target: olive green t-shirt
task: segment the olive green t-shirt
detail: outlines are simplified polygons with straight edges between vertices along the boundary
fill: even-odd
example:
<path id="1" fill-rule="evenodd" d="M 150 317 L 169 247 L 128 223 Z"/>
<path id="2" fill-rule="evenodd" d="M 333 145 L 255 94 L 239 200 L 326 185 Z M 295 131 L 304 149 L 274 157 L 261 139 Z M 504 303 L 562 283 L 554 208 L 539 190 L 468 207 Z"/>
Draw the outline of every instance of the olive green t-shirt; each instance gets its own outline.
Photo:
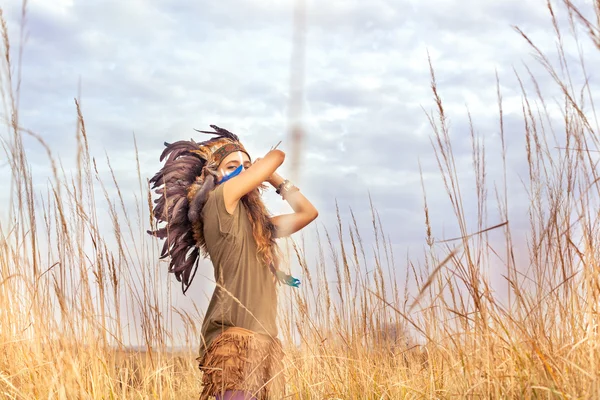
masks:
<path id="1" fill-rule="evenodd" d="M 272 272 L 257 256 L 257 245 L 252 232 L 252 227 L 245 205 L 240 201 L 231 215 L 226 209 L 223 194 L 223 185 L 219 185 L 210 194 L 202 212 L 204 224 L 204 235 L 207 249 L 214 268 L 215 281 L 224 287 L 216 286 L 204 319 L 201 331 L 203 338 L 200 348 L 200 360 L 215 337 L 230 327 L 239 327 L 274 337 L 278 334 L 276 323 L 277 307 L 277 290 Z"/>

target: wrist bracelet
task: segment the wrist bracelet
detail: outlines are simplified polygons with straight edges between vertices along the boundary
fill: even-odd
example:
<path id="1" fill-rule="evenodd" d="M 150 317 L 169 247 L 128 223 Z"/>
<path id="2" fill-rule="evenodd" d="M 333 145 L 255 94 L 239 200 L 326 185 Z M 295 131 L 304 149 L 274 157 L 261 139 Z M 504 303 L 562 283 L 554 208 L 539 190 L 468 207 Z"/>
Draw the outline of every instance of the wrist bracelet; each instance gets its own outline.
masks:
<path id="1" fill-rule="evenodd" d="M 300 190 L 295 186 L 288 180 L 285 180 L 284 182 L 279 185 L 276 191 L 276 193 L 281 195 L 284 200 L 285 200 L 286 195 Z"/>
<path id="2" fill-rule="evenodd" d="M 293 186 L 291 182 L 290 181 L 286 179 L 277 187 L 276 193 L 278 194 L 282 194 L 282 192 L 284 192 L 288 190 Z"/>

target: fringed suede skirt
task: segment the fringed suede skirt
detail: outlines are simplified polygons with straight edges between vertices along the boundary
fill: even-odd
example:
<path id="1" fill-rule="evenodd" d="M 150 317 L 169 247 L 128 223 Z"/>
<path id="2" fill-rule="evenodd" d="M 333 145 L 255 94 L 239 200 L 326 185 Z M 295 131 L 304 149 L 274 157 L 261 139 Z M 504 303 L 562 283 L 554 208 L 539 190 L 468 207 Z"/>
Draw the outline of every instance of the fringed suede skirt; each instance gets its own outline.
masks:
<path id="1" fill-rule="evenodd" d="M 223 332 L 213 340 L 200 362 L 200 368 L 203 372 L 202 382 L 204 387 L 199 400 L 207 400 L 211 396 L 223 393 L 228 390 L 246 392 L 261 400 L 279 399 L 285 396 L 285 381 L 283 364 L 282 360 L 284 355 L 281 343 L 277 338 L 272 338 L 242 328 L 232 327 Z"/>

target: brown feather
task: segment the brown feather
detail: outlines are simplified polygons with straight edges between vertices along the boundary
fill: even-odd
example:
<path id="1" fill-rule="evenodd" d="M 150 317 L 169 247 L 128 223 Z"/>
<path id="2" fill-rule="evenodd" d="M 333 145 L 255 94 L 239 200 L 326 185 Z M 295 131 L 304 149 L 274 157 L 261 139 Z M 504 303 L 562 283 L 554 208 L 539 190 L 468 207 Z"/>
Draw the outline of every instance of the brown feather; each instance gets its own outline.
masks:
<path id="1" fill-rule="evenodd" d="M 215 132 L 204 132 L 213 135 L 209 140 L 199 143 L 192 140 L 182 140 L 172 143 L 166 143 L 159 159 L 164 163 L 162 167 L 149 181 L 151 188 L 158 197 L 154 202 L 152 214 L 159 223 L 166 222 L 166 226 L 147 233 L 164 241 L 160 255 L 161 259 L 170 258 L 168 270 L 181 282 L 183 294 L 187 291 L 197 271 L 200 255 L 207 257 L 207 250 L 202 232 L 203 223 L 200 217 L 203 207 L 216 184 L 216 172 L 206 166 L 212 152 L 211 147 L 225 139 L 240 141 L 236 135 L 215 125 L 211 125 Z"/>

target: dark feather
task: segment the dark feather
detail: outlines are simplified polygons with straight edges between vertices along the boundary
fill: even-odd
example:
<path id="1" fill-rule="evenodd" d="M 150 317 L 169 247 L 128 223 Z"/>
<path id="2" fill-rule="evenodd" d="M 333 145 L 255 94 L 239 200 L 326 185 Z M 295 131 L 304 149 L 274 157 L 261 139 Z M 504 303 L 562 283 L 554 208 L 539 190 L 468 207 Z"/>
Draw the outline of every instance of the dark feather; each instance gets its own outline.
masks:
<path id="1" fill-rule="evenodd" d="M 194 278 L 197 272 L 199 264 L 199 259 L 197 258 L 195 263 L 192 267 L 192 268 L 187 270 L 183 273 L 182 286 L 182 290 L 184 295 L 185 295 L 190 286 L 190 285 Z"/>
<path id="2" fill-rule="evenodd" d="M 189 157 L 185 157 L 185 158 L 177 160 L 171 163 L 167 163 L 158 174 L 155 175 L 156 179 L 153 178 L 153 181 L 157 181 L 162 176 L 169 173 L 174 172 L 180 172 L 182 176 L 186 176 L 193 172 L 196 172 L 201 165 L 201 161 L 200 163 L 199 160 L 194 160 Z"/>
<path id="3" fill-rule="evenodd" d="M 167 234 L 167 230 L 166 228 L 162 228 L 155 231 L 148 230 L 147 233 L 160 239 L 162 239 L 166 238 Z"/>
<path id="4" fill-rule="evenodd" d="M 214 176 L 209 174 L 206 178 L 204 183 L 201 188 L 197 191 L 192 200 L 189 206 L 188 217 L 189 221 L 193 222 L 197 221 L 200 216 L 200 211 L 206 202 L 209 194 L 215 187 L 215 180 Z"/>
<path id="5" fill-rule="evenodd" d="M 197 271 L 199 258 L 197 250 L 194 250 L 183 263 L 186 267 L 180 271 L 182 272 L 176 272 L 177 279 L 182 283 L 182 289 L 184 293 L 186 292 Z"/>
<path id="6" fill-rule="evenodd" d="M 187 141 L 183 140 L 172 143 L 165 142 L 165 147 L 160 156 L 160 161 L 164 163 L 162 167 L 149 181 L 151 188 L 158 197 L 154 202 L 152 213 L 154 217 L 159 223 L 166 222 L 166 226 L 147 233 L 164 241 L 160 254 L 161 259 L 169 258 L 169 265 L 168 269 L 182 285 L 182 289 L 184 293 L 188 290 L 198 268 L 200 255 L 207 256 L 204 239 L 195 237 L 194 230 L 199 226 L 192 227 L 192 221 L 197 222 L 202 228 L 202 222 L 200 218 L 202 208 L 206 202 L 209 194 L 215 188 L 215 172 L 205 169 L 206 161 L 194 151 L 207 144 L 225 138 L 238 141 L 237 136 L 227 130 L 211 125 L 215 132 L 206 132 L 215 136 L 206 142 L 198 143 L 193 140 Z M 187 198 L 191 185 L 201 185 L 191 201 Z M 197 178 L 203 174 L 202 180 Z"/>
<path id="7" fill-rule="evenodd" d="M 172 271 L 177 273 L 181 272 L 185 272 L 185 271 L 190 269 L 193 265 L 197 261 L 199 253 L 198 249 L 194 249 L 183 261 L 180 266 L 179 266 Z"/>
<path id="8" fill-rule="evenodd" d="M 163 259 L 167 257 L 169 252 L 168 251 L 169 245 L 170 243 L 169 236 L 167 236 L 167 239 L 163 245 L 161 252 L 160 259 Z M 168 235 L 172 234 L 171 233 L 170 231 Z"/>
<path id="9" fill-rule="evenodd" d="M 172 212 L 171 216 L 170 223 L 174 225 L 178 225 L 187 222 L 188 208 L 188 201 L 187 197 L 182 197 L 176 204 Z"/>
<path id="10" fill-rule="evenodd" d="M 193 150 L 198 149 L 198 144 L 193 141 L 189 141 L 181 140 L 183 141 L 178 141 L 172 144 L 167 145 L 167 146 L 163 151 L 161 155 L 159 160 L 162 162 L 167 155 L 169 155 L 169 158 L 172 159 L 176 158 L 181 152 Z"/>
<path id="11" fill-rule="evenodd" d="M 161 188 L 154 191 L 154 193 L 161 195 L 171 196 L 178 195 L 185 196 L 187 193 L 187 189 L 185 184 L 184 186 L 183 181 L 178 183 L 177 183 L 171 187 L 164 189 L 166 188 Z M 157 203 L 157 199 L 153 202 Z"/>
<path id="12" fill-rule="evenodd" d="M 239 141 L 239 140 L 238 136 L 227 130 L 219 127 L 215 125 L 211 125 L 209 126 L 215 130 L 213 131 L 207 131 L 199 130 L 195 129 L 197 132 L 209 134 L 216 135 L 215 139 L 222 138 L 227 138 L 235 141 Z"/>

